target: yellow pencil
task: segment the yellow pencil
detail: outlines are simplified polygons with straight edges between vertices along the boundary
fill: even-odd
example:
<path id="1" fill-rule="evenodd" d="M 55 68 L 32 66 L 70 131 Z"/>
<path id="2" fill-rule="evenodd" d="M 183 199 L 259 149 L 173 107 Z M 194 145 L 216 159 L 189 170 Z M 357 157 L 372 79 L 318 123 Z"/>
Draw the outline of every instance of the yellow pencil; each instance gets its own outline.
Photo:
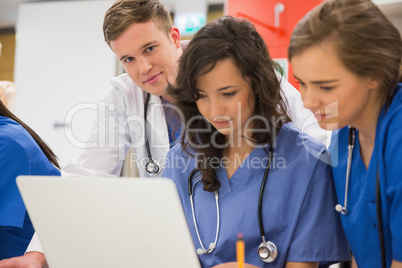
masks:
<path id="1" fill-rule="evenodd" d="M 245 247 L 243 239 L 243 234 L 241 233 L 238 234 L 238 239 L 236 245 L 237 260 L 238 266 L 240 268 L 244 268 L 245 258 Z"/>

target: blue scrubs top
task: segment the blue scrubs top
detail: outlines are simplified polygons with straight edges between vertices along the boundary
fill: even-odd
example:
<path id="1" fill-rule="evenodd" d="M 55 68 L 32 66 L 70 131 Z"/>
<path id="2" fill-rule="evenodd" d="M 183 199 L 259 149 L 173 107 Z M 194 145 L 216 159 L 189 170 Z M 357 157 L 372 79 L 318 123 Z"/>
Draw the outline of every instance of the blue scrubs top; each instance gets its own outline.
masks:
<path id="1" fill-rule="evenodd" d="M 375 198 L 377 171 L 378 170 L 380 179 L 382 212 L 382 218 L 387 260 L 387 267 L 390 267 L 392 260 L 402 261 L 402 142 L 402 85 L 398 85 L 391 105 L 387 111 L 385 105 L 381 111 L 377 123 L 375 144 L 368 168 L 367 170 L 360 156 L 359 138 L 357 134 L 353 154 L 351 174 L 349 185 L 347 215 L 341 215 L 341 220 L 353 254 L 359 267 L 381 267 L 381 259 Z M 348 127 L 333 132 L 330 150 L 334 164 L 333 172 L 338 198 L 343 203 L 345 192 L 345 187 L 348 140 Z"/>
<path id="2" fill-rule="evenodd" d="M 34 231 L 30 220 L 16 184 L 16 177 L 20 175 L 60 175 L 59 170 L 52 165 L 34 140 L 26 130 L 16 122 L 6 117 L 0 116 L 0 260 L 23 255 L 32 237 Z"/>
<path id="3" fill-rule="evenodd" d="M 236 242 L 238 233 L 243 233 L 245 244 L 245 262 L 261 267 L 284 267 L 286 262 L 337 262 L 350 259 L 349 248 L 341 226 L 339 216 L 334 209 L 336 198 L 329 164 L 329 158 L 324 145 L 301 133 L 291 122 L 282 127 L 278 135 L 271 168 L 264 191 L 262 211 L 266 239 L 275 243 L 278 249 L 278 258 L 271 264 L 264 263 L 257 255 L 257 249 L 262 241 L 260 234 L 258 220 L 258 201 L 260 186 L 268 159 L 268 147 L 255 148 L 229 180 L 225 169 L 221 167 L 216 170 L 221 186 L 219 190 L 220 228 L 216 247 L 212 253 L 199 256 L 203 267 L 209 267 L 217 264 L 236 261 Z M 177 186 L 195 248 L 201 248 L 194 226 L 188 190 L 188 177 L 198 161 L 203 161 L 201 157 L 197 159 L 182 155 L 181 145 L 176 145 L 168 154 L 163 176 L 173 179 Z M 194 189 L 194 203 L 198 229 L 205 248 L 215 239 L 217 219 L 214 193 L 204 191 L 200 182 Z M 193 186 L 197 179 L 197 172 L 192 181 Z"/>

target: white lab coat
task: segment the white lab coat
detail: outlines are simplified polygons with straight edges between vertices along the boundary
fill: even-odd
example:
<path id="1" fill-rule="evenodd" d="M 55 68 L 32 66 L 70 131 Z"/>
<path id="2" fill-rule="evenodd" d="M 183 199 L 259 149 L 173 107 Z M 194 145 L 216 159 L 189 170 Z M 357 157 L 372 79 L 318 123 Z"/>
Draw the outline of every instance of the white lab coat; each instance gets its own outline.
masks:
<path id="1" fill-rule="evenodd" d="M 113 78 L 111 81 L 112 87 L 108 92 L 104 102 L 99 103 L 96 121 L 93 126 L 87 143 L 90 148 L 86 148 L 79 157 L 74 159 L 67 165 L 63 169 L 63 173 L 85 175 L 118 176 L 121 171 L 122 164 L 130 147 L 133 148 L 140 176 L 147 177 L 148 175 L 145 171 L 145 166 L 148 161 L 148 157 L 145 144 L 144 125 L 144 108 L 146 92 L 134 84 L 127 74 L 123 74 L 118 77 Z M 147 124 L 148 138 L 153 159 L 163 165 L 165 158 L 170 147 L 166 122 L 160 97 L 151 95 L 148 106 L 147 113 Z"/>
<path id="2" fill-rule="evenodd" d="M 145 166 L 148 160 L 144 136 L 144 108 L 146 92 L 134 84 L 127 74 L 123 74 L 110 80 L 112 87 L 108 92 L 104 102 L 99 103 L 97 117 L 88 140 L 88 146 L 79 157 L 74 159 L 62 169 L 63 174 L 93 175 L 106 176 L 119 176 L 123 161 L 129 149 L 133 148 L 139 173 L 141 177 L 149 176 L 145 171 Z M 163 167 L 165 163 L 167 154 L 170 147 L 166 121 L 160 97 L 151 95 L 148 108 L 147 122 L 148 138 L 153 159 L 160 163 Z M 281 82 L 281 88 L 287 100 L 291 118 L 295 125 L 304 132 L 316 138 L 326 145 L 331 133 L 320 128 L 311 112 L 303 107 L 303 103 L 299 92 L 278 74 L 278 78 Z M 43 252 L 39 240 L 35 234 L 27 250 Z"/>

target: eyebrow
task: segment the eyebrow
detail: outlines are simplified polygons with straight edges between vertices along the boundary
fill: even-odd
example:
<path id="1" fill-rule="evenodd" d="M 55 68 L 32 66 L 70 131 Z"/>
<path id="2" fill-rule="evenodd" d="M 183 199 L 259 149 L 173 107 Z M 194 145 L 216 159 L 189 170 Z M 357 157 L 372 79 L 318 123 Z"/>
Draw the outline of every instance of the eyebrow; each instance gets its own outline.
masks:
<path id="1" fill-rule="evenodd" d="M 313 81 L 310 83 L 315 84 L 320 84 L 329 83 L 336 82 L 339 80 L 325 80 L 321 81 Z"/>
<path id="2" fill-rule="evenodd" d="M 339 80 L 334 79 L 336 80 L 325 80 L 313 81 L 309 83 L 316 84 L 320 84 L 329 83 L 336 82 Z M 294 75 L 293 75 L 295 79 L 300 80 L 298 81 L 303 81 L 297 77 Z"/>
<path id="3" fill-rule="evenodd" d="M 141 47 L 140 49 L 144 49 L 152 45 L 158 44 L 157 43 L 157 41 L 155 40 L 148 42 L 142 46 Z M 121 61 L 126 58 L 130 56 L 128 55 L 124 55 L 118 59 Z"/>
<path id="4" fill-rule="evenodd" d="M 221 91 L 234 87 L 239 87 L 234 85 L 230 85 L 228 86 L 227 86 L 220 88 L 217 89 L 218 92 Z M 203 91 L 205 90 L 200 89 L 196 89 L 199 91 L 205 92 Z"/>

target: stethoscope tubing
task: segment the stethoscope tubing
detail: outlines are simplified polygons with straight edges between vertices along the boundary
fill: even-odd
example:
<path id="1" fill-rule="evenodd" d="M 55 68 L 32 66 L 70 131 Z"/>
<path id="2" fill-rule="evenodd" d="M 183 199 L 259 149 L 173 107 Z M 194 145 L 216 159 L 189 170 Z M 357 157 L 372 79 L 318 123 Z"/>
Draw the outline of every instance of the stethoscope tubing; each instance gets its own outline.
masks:
<path id="1" fill-rule="evenodd" d="M 264 191 L 270 168 L 272 162 L 273 152 L 273 147 L 274 146 L 270 145 L 269 156 L 268 162 L 265 170 L 263 178 L 261 183 L 258 202 L 258 218 L 260 233 L 263 241 L 262 245 L 267 249 L 272 247 L 274 252 L 270 258 L 264 258 L 259 255 L 260 258 L 265 262 L 271 262 L 275 260 L 277 255 L 277 249 L 274 243 L 270 241 L 266 242 L 265 238 L 265 234 L 263 222 L 262 217 L 262 203 Z M 193 199 L 194 191 L 196 185 L 202 181 L 200 180 L 196 181 L 193 186 L 191 182 L 194 175 L 200 169 L 196 168 L 190 172 L 188 179 L 188 190 L 190 201 L 191 208 L 192 212 L 193 221 L 197 236 L 203 252 L 198 254 L 211 253 L 216 247 L 219 234 L 220 221 L 219 204 L 219 196 L 217 191 L 215 191 L 215 195 L 217 216 L 217 226 L 215 238 L 215 242 L 211 243 L 214 246 L 207 249 L 205 249 L 200 237 L 197 224 L 196 219 L 194 208 L 194 203 Z M 266 245 L 269 244 L 269 246 Z"/>
<path id="2" fill-rule="evenodd" d="M 377 169 L 376 188 L 376 206 L 377 218 L 378 226 L 379 238 L 381 254 L 381 260 L 382 268 L 386 268 L 386 259 L 385 244 L 383 230 L 382 218 L 381 199 L 380 181 L 378 171 Z"/>
<path id="3" fill-rule="evenodd" d="M 348 152 L 347 164 L 346 181 L 345 189 L 344 202 L 344 206 L 341 213 L 345 215 L 348 213 L 347 207 L 348 195 L 348 190 L 350 177 L 351 171 L 351 166 L 353 155 L 353 151 L 355 144 L 355 137 L 356 129 L 352 127 L 349 127 L 349 133 Z"/>
<path id="4" fill-rule="evenodd" d="M 347 165 L 345 186 L 345 190 L 344 205 L 338 209 L 337 207 L 341 205 L 339 203 L 336 207 L 337 211 L 344 215 L 348 214 L 347 206 L 349 182 L 350 178 L 352 161 L 353 157 L 353 150 L 355 145 L 356 135 L 356 129 L 349 126 L 348 147 L 348 152 Z M 380 182 L 379 175 L 377 169 L 376 186 L 376 210 L 378 226 L 378 231 L 380 246 L 381 260 L 381 264 L 383 268 L 387 267 L 386 266 L 386 259 L 385 244 L 383 230 L 381 204 L 380 186 Z"/>
<path id="5" fill-rule="evenodd" d="M 258 206 L 258 217 L 260 233 L 260 234 L 264 241 L 265 239 L 265 234 L 262 216 L 262 205 L 263 195 L 270 168 L 272 160 L 273 148 L 273 146 L 270 146 L 269 157 L 269 158 L 266 169 L 265 170 L 262 182 L 260 188 Z"/>
<path id="6" fill-rule="evenodd" d="M 216 247 L 219 234 L 220 222 L 219 201 L 219 196 L 217 191 L 214 192 L 215 200 L 216 204 L 217 218 L 217 224 L 215 238 L 214 242 L 212 244 L 213 246 L 210 245 L 208 249 L 205 248 L 200 237 L 194 209 L 194 202 L 193 200 L 194 190 L 197 184 L 201 182 L 199 179 L 191 188 L 191 179 L 193 176 L 199 169 L 196 168 L 190 173 L 189 178 L 189 192 L 190 202 L 192 213 L 193 221 L 197 236 L 201 246 L 202 250 L 202 254 L 208 253 L 212 252 L 215 247 Z"/>
<path id="7" fill-rule="evenodd" d="M 150 162 L 153 162 L 152 156 L 151 154 L 150 147 L 148 139 L 147 130 L 147 113 L 150 96 L 150 93 L 147 92 L 144 108 L 144 128 L 145 142 L 148 158 Z"/>
<path id="8" fill-rule="evenodd" d="M 147 129 L 147 114 L 148 106 L 150 98 L 150 94 L 151 93 L 147 92 L 146 98 L 144 106 L 144 126 L 145 144 L 147 152 L 148 158 L 148 162 L 146 165 L 145 169 L 149 176 L 154 176 L 158 175 L 161 171 L 162 170 L 160 165 L 152 158 L 152 156 L 149 143 Z"/>

